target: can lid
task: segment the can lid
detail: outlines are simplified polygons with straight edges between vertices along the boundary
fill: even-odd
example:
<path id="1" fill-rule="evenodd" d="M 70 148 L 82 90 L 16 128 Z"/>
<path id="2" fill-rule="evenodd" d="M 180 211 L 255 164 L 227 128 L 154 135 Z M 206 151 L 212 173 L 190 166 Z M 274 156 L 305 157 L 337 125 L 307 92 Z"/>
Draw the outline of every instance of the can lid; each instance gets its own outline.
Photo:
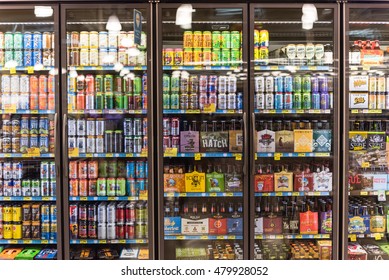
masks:
<path id="1" fill-rule="evenodd" d="M 131 221 L 129 222 L 127 222 L 126 225 L 129 226 L 134 226 L 135 223 Z"/>
<path id="2" fill-rule="evenodd" d="M 120 134 L 124 131 L 120 130 L 115 130 L 115 133 L 120 133 Z"/>

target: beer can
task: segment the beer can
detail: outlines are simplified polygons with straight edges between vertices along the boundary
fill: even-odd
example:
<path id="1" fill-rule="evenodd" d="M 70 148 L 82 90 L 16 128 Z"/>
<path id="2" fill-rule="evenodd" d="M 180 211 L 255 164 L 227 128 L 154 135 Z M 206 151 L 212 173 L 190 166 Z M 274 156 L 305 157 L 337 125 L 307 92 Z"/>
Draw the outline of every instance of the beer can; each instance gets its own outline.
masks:
<path id="1" fill-rule="evenodd" d="M 284 84 L 283 77 L 281 76 L 277 76 L 276 78 L 275 76 L 274 83 L 274 89 L 276 93 L 283 93 L 284 91 Z"/>
<path id="2" fill-rule="evenodd" d="M 129 178 L 135 178 L 135 162 L 133 161 L 127 161 L 126 166 L 126 177 Z"/>
<path id="3" fill-rule="evenodd" d="M 262 29 L 261 31 L 260 29 L 259 36 L 259 42 L 261 47 L 269 47 L 269 32 L 266 30 Z"/>
<path id="4" fill-rule="evenodd" d="M 319 76 L 319 82 L 318 80 L 319 84 L 319 89 L 321 93 L 328 92 L 329 92 L 328 89 L 328 80 L 326 76 Z M 383 91 L 384 93 L 384 89 L 385 87 L 384 85 L 382 93 Z M 386 80 L 384 79 L 383 79 L 384 81 Z"/>
<path id="5" fill-rule="evenodd" d="M 220 31 L 212 31 L 212 48 L 215 49 L 220 49 L 222 46 L 222 40 Z"/>
<path id="6" fill-rule="evenodd" d="M 193 49 L 191 48 L 184 48 L 183 53 L 183 65 L 192 65 L 193 59 Z M 172 90 L 173 92 L 173 89 Z"/>
<path id="7" fill-rule="evenodd" d="M 108 32 L 104 31 L 100 31 L 98 34 L 98 44 L 99 48 L 103 49 L 107 49 L 108 47 Z"/>
<path id="8" fill-rule="evenodd" d="M 179 136 L 179 135 L 180 129 L 179 131 L 180 126 L 180 122 L 179 118 L 172 118 L 170 122 L 170 131 L 168 135 Z"/>
<path id="9" fill-rule="evenodd" d="M 23 55 L 23 65 L 26 66 L 32 66 L 34 65 L 33 60 L 33 51 L 29 49 L 25 49 Z"/>
<path id="10" fill-rule="evenodd" d="M 99 64 L 99 53 L 97 49 L 90 49 L 89 52 L 89 65 L 92 66 L 98 66 Z"/>
<path id="11" fill-rule="evenodd" d="M 88 177 L 88 165 L 86 161 L 79 161 L 78 166 L 78 178 L 83 179 L 89 178 Z"/>
<path id="12" fill-rule="evenodd" d="M 123 48 L 121 48 L 120 50 L 119 48 L 118 55 L 118 62 L 125 66 L 129 64 L 128 61 L 128 54 L 127 49 Z"/>
<path id="13" fill-rule="evenodd" d="M 80 62 L 80 51 L 77 49 L 71 49 L 69 52 L 69 58 L 68 60 L 69 66 L 79 66 Z"/>
<path id="14" fill-rule="evenodd" d="M 330 97 L 328 93 L 329 92 L 322 92 L 320 95 L 320 109 L 321 109 L 325 110 L 330 109 Z"/>
<path id="15" fill-rule="evenodd" d="M 57 206 L 54 204 L 50 204 L 50 221 L 53 222 L 57 222 Z"/>
<path id="16" fill-rule="evenodd" d="M 78 223 L 71 223 L 69 224 L 70 230 L 70 239 L 77 239 L 79 238 L 78 229 Z"/>
<path id="17" fill-rule="evenodd" d="M 43 66 L 52 66 L 52 58 L 53 60 L 52 56 L 54 55 L 52 51 L 48 49 L 47 50 L 43 50 L 42 53 L 42 62 Z"/>
<path id="18" fill-rule="evenodd" d="M 49 162 L 43 161 L 45 162 L 41 162 L 40 167 L 40 178 L 43 179 L 49 179 L 50 175 L 49 172 L 50 174 L 50 167 Z"/>
<path id="19" fill-rule="evenodd" d="M 33 49 L 36 50 L 41 50 L 42 48 L 42 33 L 40 32 L 34 32 L 33 35 Z"/>
<path id="20" fill-rule="evenodd" d="M 79 65 L 82 66 L 89 66 L 90 62 L 89 64 L 89 49 L 81 49 L 80 52 L 80 61 Z"/>
<path id="21" fill-rule="evenodd" d="M 31 239 L 41 239 L 41 225 L 39 221 L 33 221 L 31 224 Z"/>
<path id="22" fill-rule="evenodd" d="M 13 33 L 8 31 L 9 32 L 5 32 L 4 37 L 4 46 L 6 50 L 9 50 L 14 49 L 14 35 Z"/>
<path id="23" fill-rule="evenodd" d="M 107 206 L 107 221 L 108 225 L 110 223 L 115 223 L 116 219 L 116 208 L 115 203 L 109 203 Z"/>
<path id="24" fill-rule="evenodd" d="M 5 51 L 2 49 L 0 49 L 0 66 L 4 66 L 5 62 Z"/>
<path id="25" fill-rule="evenodd" d="M 98 161 L 94 160 L 92 160 L 88 162 L 88 178 L 93 179 L 97 179 L 98 177 Z"/>
<path id="26" fill-rule="evenodd" d="M 81 196 L 88 196 L 88 180 L 86 179 L 80 179 L 79 182 L 79 191 L 78 195 Z"/>
<path id="27" fill-rule="evenodd" d="M 40 220 L 42 223 L 45 222 L 50 222 L 50 205 L 48 204 L 42 204 L 40 211 L 41 211 L 40 216 Z"/>
<path id="28" fill-rule="evenodd" d="M 265 81 L 265 91 L 266 93 L 270 93 L 274 92 L 274 78 L 271 76 L 266 76 Z"/>
<path id="29" fill-rule="evenodd" d="M 31 221 L 23 221 L 22 226 L 22 238 L 25 239 L 31 239 Z"/>
<path id="30" fill-rule="evenodd" d="M 87 214 L 88 216 L 87 205 L 85 204 L 80 204 L 78 207 L 78 219 L 81 221 L 87 221 Z"/>
<path id="31" fill-rule="evenodd" d="M 93 221 L 88 221 L 87 237 L 91 239 L 96 239 L 97 237 L 97 223 Z"/>
<path id="32" fill-rule="evenodd" d="M 87 221 L 81 221 L 79 222 L 78 235 L 80 239 L 86 239 L 87 237 Z"/>
<path id="33" fill-rule="evenodd" d="M 104 151 L 104 137 L 102 136 L 97 136 L 95 141 L 95 145 L 96 153 L 103 153 Z"/>
<path id="34" fill-rule="evenodd" d="M 100 223 L 106 223 L 107 221 L 107 207 L 105 202 L 98 204 L 97 209 L 97 222 Z"/>
<path id="35" fill-rule="evenodd" d="M 311 88 L 312 92 L 319 92 L 319 78 L 317 77 L 311 77 Z"/>
<path id="36" fill-rule="evenodd" d="M 184 39 L 183 37 L 183 47 L 186 48 L 192 48 L 193 46 L 193 35 L 192 31 L 185 31 L 183 35 Z"/>
<path id="37" fill-rule="evenodd" d="M 100 48 L 99 51 L 99 65 L 108 65 L 109 63 L 107 62 L 108 58 L 107 60 L 108 54 L 108 49 L 106 49 Z"/>
<path id="38" fill-rule="evenodd" d="M 41 134 L 48 134 L 49 132 L 49 121 L 48 117 L 41 116 L 39 119 L 39 124 L 38 133 Z"/>
<path id="39" fill-rule="evenodd" d="M 209 31 L 204 31 L 202 34 L 202 47 L 208 49 L 208 48 L 212 48 L 212 33 Z"/>
<path id="40" fill-rule="evenodd" d="M 116 227 L 115 223 L 108 223 L 107 226 L 107 234 L 106 236 L 108 240 L 112 240 L 116 239 Z"/>
<path id="41" fill-rule="evenodd" d="M 31 180 L 31 190 L 32 196 L 41 196 L 40 180 Z"/>
<path id="42" fill-rule="evenodd" d="M 292 76 L 285 76 L 284 79 L 284 92 L 290 93 L 293 92 L 293 80 Z"/>
<path id="43" fill-rule="evenodd" d="M 20 138 L 20 152 L 23 153 L 27 153 L 27 150 L 29 147 L 30 146 L 29 139 L 28 135 L 24 134 L 22 134 Z"/>
<path id="44" fill-rule="evenodd" d="M 117 49 L 118 47 L 118 33 L 114 32 L 108 32 L 108 48 Z"/>
<path id="45" fill-rule="evenodd" d="M 13 213 L 12 206 L 7 204 L 3 206 L 2 210 L 3 218 L 3 222 L 12 222 L 13 220 Z"/>
<path id="46" fill-rule="evenodd" d="M 79 47 L 82 49 L 89 49 L 89 32 L 87 31 L 82 31 L 80 32 Z"/>
<path id="47" fill-rule="evenodd" d="M 31 189 L 31 181 L 28 179 L 24 180 L 22 180 L 22 196 L 32 196 Z"/>
<path id="48" fill-rule="evenodd" d="M 23 50 L 14 50 L 14 61 L 16 62 L 16 66 L 23 66 L 24 63 L 24 59 L 23 54 L 24 54 Z"/>
<path id="49" fill-rule="evenodd" d="M 320 109 L 320 96 L 319 92 L 313 92 L 312 95 L 312 109 Z"/>
<path id="50" fill-rule="evenodd" d="M 89 179 L 88 184 L 88 196 L 97 196 L 97 180 L 95 179 Z"/>
<path id="51" fill-rule="evenodd" d="M 234 49 L 239 49 L 241 46 L 241 35 L 239 31 L 231 31 L 230 39 L 231 43 L 229 44 L 231 44 L 231 48 Z"/>
<path id="52" fill-rule="evenodd" d="M 86 134 L 86 120 L 84 119 L 77 119 L 76 124 L 77 122 L 77 130 L 76 134 L 79 136 L 85 136 Z"/>
<path id="53" fill-rule="evenodd" d="M 33 34 L 30 32 L 26 31 L 25 33 L 24 31 L 23 37 L 23 41 L 24 49 L 27 50 L 32 50 L 33 48 Z"/>
<path id="54" fill-rule="evenodd" d="M 70 204 L 69 207 L 69 222 L 72 223 L 78 223 L 78 205 L 76 204 Z"/>
<path id="55" fill-rule="evenodd" d="M 307 74 L 302 77 L 302 92 L 305 93 L 310 93 L 312 91 L 311 82 L 311 76 L 308 74 Z"/>
<path id="56" fill-rule="evenodd" d="M 43 64 L 43 59 L 42 50 L 40 50 L 34 49 L 32 54 L 33 60 L 33 65 Z"/>
<path id="57" fill-rule="evenodd" d="M 179 48 L 175 48 L 177 49 L 174 49 L 174 56 L 173 65 L 179 66 L 183 65 L 183 49 Z"/>
<path id="58" fill-rule="evenodd" d="M 97 238 L 101 240 L 103 240 L 107 239 L 107 224 L 105 223 L 98 223 L 97 228 Z"/>
<path id="59" fill-rule="evenodd" d="M 302 109 L 311 109 L 311 96 L 310 92 L 304 92 L 302 96 Z"/>
<path id="60" fill-rule="evenodd" d="M 19 204 L 14 204 L 12 207 L 12 221 L 15 222 L 21 222 L 22 220 L 22 206 Z"/>
<path id="61" fill-rule="evenodd" d="M 297 75 L 293 76 L 293 91 L 296 93 L 301 93 L 302 91 L 302 80 L 300 75 Z"/>
<path id="62" fill-rule="evenodd" d="M 30 142 L 29 147 L 32 148 L 39 148 L 39 137 L 36 135 L 30 135 Z M 47 139 L 47 136 L 46 137 Z"/>
<path id="63" fill-rule="evenodd" d="M 52 197 L 56 197 L 56 189 L 57 191 L 56 185 L 56 181 L 57 180 L 54 179 L 50 180 L 50 196 Z"/>
<path id="64" fill-rule="evenodd" d="M 97 118 L 96 120 L 95 127 L 96 131 L 96 135 L 100 135 L 100 136 L 104 135 L 105 129 L 105 120 L 102 118 Z"/>
<path id="65" fill-rule="evenodd" d="M 41 182 L 40 186 L 41 188 L 41 196 L 50 196 L 50 185 L 49 180 L 45 179 L 42 179 Z"/>
<path id="66" fill-rule="evenodd" d="M 57 224 L 56 222 L 52 223 L 54 222 L 50 223 L 50 240 L 57 240 Z"/>
<path id="67" fill-rule="evenodd" d="M 45 49 L 51 49 L 53 44 L 52 39 L 53 41 L 53 34 L 50 32 L 43 32 L 42 37 L 42 48 Z"/>
<path id="68" fill-rule="evenodd" d="M 106 179 L 104 178 L 98 178 L 97 183 L 97 196 L 107 196 L 107 186 Z"/>
<path id="69" fill-rule="evenodd" d="M 48 153 L 49 151 L 49 137 L 46 135 L 40 135 L 39 140 L 39 144 L 40 152 L 43 153 Z"/>
<path id="70" fill-rule="evenodd" d="M 20 91 L 20 76 L 16 75 L 11 75 L 10 84 L 11 82 L 10 87 L 10 92 L 13 93 L 19 93 Z"/>
<path id="71" fill-rule="evenodd" d="M 20 222 L 16 223 L 14 222 L 12 226 L 12 239 L 17 240 L 17 239 L 21 239 L 22 237 L 22 224 Z"/>

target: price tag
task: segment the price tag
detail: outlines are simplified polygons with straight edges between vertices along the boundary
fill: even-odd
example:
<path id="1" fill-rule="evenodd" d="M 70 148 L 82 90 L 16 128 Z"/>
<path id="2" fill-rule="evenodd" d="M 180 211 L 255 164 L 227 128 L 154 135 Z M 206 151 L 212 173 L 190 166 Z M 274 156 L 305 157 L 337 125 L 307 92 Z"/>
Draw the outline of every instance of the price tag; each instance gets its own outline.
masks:
<path id="1" fill-rule="evenodd" d="M 122 239 L 123 240 L 119 240 L 120 245 L 121 244 L 125 244 L 126 242 L 126 240 Z"/>
<path id="2" fill-rule="evenodd" d="M 369 168 L 370 167 L 370 163 L 368 162 L 362 162 L 361 167 L 364 168 Z"/>
<path id="3" fill-rule="evenodd" d="M 185 236 L 177 236 L 176 239 L 179 240 L 185 240 Z"/>
<path id="4" fill-rule="evenodd" d="M 107 201 L 108 199 L 108 201 L 112 201 L 116 200 L 116 197 L 108 197 Z"/>
<path id="5" fill-rule="evenodd" d="M 34 72 L 34 67 L 32 66 L 28 66 L 27 69 L 27 73 L 29 74 L 33 74 Z"/>
<path id="6" fill-rule="evenodd" d="M 276 112 L 276 110 L 269 110 L 270 115 L 271 114 L 275 114 Z"/>
<path id="7" fill-rule="evenodd" d="M 276 192 L 276 196 L 282 196 L 282 192 Z"/>
<path id="8" fill-rule="evenodd" d="M 304 237 L 301 235 L 296 235 L 296 239 L 302 239 Z"/>
<path id="9" fill-rule="evenodd" d="M 139 193 L 139 199 L 142 200 L 147 200 L 148 198 L 148 191 L 146 190 L 140 190 Z"/>
<path id="10" fill-rule="evenodd" d="M 174 197 L 175 193 L 171 192 L 170 193 L 166 193 L 166 197 Z"/>
<path id="11" fill-rule="evenodd" d="M 107 241 L 105 240 L 99 240 L 98 243 L 101 244 L 107 244 Z"/>
<path id="12" fill-rule="evenodd" d="M 236 238 L 236 236 L 234 235 L 230 235 L 229 234 L 228 239 L 233 240 L 237 239 Z"/>
<path id="13" fill-rule="evenodd" d="M 296 113 L 300 114 L 305 112 L 303 111 L 305 110 L 296 110 Z"/>
<path id="14" fill-rule="evenodd" d="M 26 240 L 22 243 L 27 244 L 32 244 L 32 240 Z"/>
<path id="15" fill-rule="evenodd" d="M 229 197 L 233 197 L 234 195 L 234 193 L 230 192 L 226 193 L 226 196 Z"/>
<path id="16" fill-rule="evenodd" d="M 313 66 L 310 66 L 309 65 L 308 70 L 317 70 L 317 67 Z"/>
<path id="17" fill-rule="evenodd" d="M 30 157 L 39 157 L 41 156 L 40 151 L 40 149 L 38 148 L 29 148 L 28 147 L 27 152 Z"/>
<path id="18" fill-rule="evenodd" d="M 32 197 L 23 197 L 23 201 L 31 201 L 32 199 Z"/>
<path id="19" fill-rule="evenodd" d="M 236 154 L 235 155 L 235 160 L 240 161 L 242 160 L 242 154 L 238 153 Z"/>
<path id="20" fill-rule="evenodd" d="M 276 235 L 276 239 L 283 239 L 285 237 L 282 235 Z"/>
<path id="21" fill-rule="evenodd" d="M 258 157 L 257 153 L 255 153 L 254 158 L 256 161 L 258 158 Z"/>
<path id="22" fill-rule="evenodd" d="M 362 196 L 367 196 L 368 194 L 368 192 L 366 191 L 361 191 L 360 194 Z"/>
<path id="23" fill-rule="evenodd" d="M 49 201 L 50 199 L 50 197 L 42 197 L 42 200 L 45 201 Z"/>
<path id="24" fill-rule="evenodd" d="M 11 197 L 3 197 L 3 200 L 6 201 L 11 201 Z"/>
<path id="25" fill-rule="evenodd" d="M 386 201 L 386 194 L 385 190 L 379 190 L 377 193 L 378 201 Z"/>
<path id="26" fill-rule="evenodd" d="M 298 157 L 305 157 L 307 155 L 304 153 L 298 153 Z"/>
<path id="27" fill-rule="evenodd" d="M 299 196 L 299 192 L 292 192 L 292 196 Z"/>
<path id="28" fill-rule="evenodd" d="M 96 70 L 103 70 L 103 67 L 102 66 L 98 66 L 97 65 Z"/>
<path id="29" fill-rule="evenodd" d="M 209 196 L 212 197 L 216 197 L 217 195 L 217 193 L 210 193 Z"/>
<path id="30" fill-rule="evenodd" d="M 274 153 L 274 160 L 278 161 L 279 160 L 280 160 L 282 154 L 280 153 Z"/>
<path id="31" fill-rule="evenodd" d="M 87 240 L 80 240 L 80 244 L 87 244 Z"/>
<path id="32" fill-rule="evenodd" d="M 220 240 L 224 240 L 224 236 L 217 236 L 217 239 Z"/>
<path id="33" fill-rule="evenodd" d="M 144 148 L 142 148 L 140 156 L 143 157 L 147 157 L 148 155 L 148 150 Z"/>
<path id="34" fill-rule="evenodd" d="M 212 113 L 216 112 L 216 107 L 214 103 L 210 103 L 212 104 L 205 104 L 204 107 L 203 112 L 206 113 Z"/>
<path id="35" fill-rule="evenodd" d="M 194 154 L 195 160 L 201 160 L 201 153 L 196 153 Z"/>
<path id="36" fill-rule="evenodd" d="M 137 242 L 135 243 L 140 244 L 145 243 L 145 240 L 141 239 L 139 239 L 135 241 Z"/>
<path id="37" fill-rule="evenodd" d="M 16 108 L 16 104 L 5 104 L 5 108 L 4 109 L 6 110 L 4 110 L 7 115 L 7 113 L 9 114 L 16 113 L 17 109 Z"/>
<path id="38" fill-rule="evenodd" d="M 227 109 L 227 113 L 231 114 L 235 113 L 235 110 L 230 110 L 232 109 L 228 110 Z"/>
<path id="39" fill-rule="evenodd" d="M 18 244 L 18 240 L 10 240 L 9 243 L 12 244 Z"/>
<path id="40" fill-rule="evenodd" d="M 277 66 L 270 66 L 270 70 L 279 70 L 279 67 Z"/>
<path id="41" fill-rule="evenodd" d="M 363 70 L 368 70 L 366 71 L 370 70 L 370 66 L 363 66 Z"/>
<path id="42" fill-rule="evenodd" d="M 48 240 L 42 240 L 41 243 L 44 244 L 48 244 L 49 243 Z M 85 241 L 86 241 L 86 240 L 85 239 Z"/>
<path id="43" fill-rule="evenodd" d="M 208 240 L 208 236 L 201 236 L 200 239 L 203 240 Z"/>
<path id="44" fill-rule="evenodd" d="M 375 236 L 375 240 L 381 240 L 381 234 L 380 233 L 376 233 Z"/>
<path id="45" fill-rule="evenodd" d="M 37 114 L 40 112 L 37 110 L 30 110 L 30 113 L 33 114 Z"/>
<path id="46" fill-rule="evenodd" d="M 69 148 L 69 157 L 79 157 L 79 148 L 77 147 L 73 148 Z"/>
<path id="47" fill-rule="evenodd" d="M 164 157 L 177 157 L 178 152 L 178 148 L 166 148 L 166 149 L 164 153 Z"/>
<path id="48" fill-rule="evenodd" d="M 352 242 L 356 242 L 357 241 L 357 237 L 356 234 L 352 234 L 350 235 L 349 235 L 351 243 Z"/>
<path id="49" fill-rule="evenodd" d="M 291 110 L 282 110 L 282 113 L 286 113 L 287 114 L 291 113 Z"/>
<path id="50" fill-rule="evenodd" d="M 80 197 L 80 200 L 83 201 L 87 201 L 87 197 Z"/>
<path id="51" fill-rule="evenodd" d="M 10 68 L 10 74 L 16 74 L 16 69 L 17 68 L 14 67 Z"/>
<path id="52" fill-rule="evenodd" d="M 179 196 L 182 197 L 187 197 L 187 193 L 180 193 Z"/>
<path id="53" fill-rule="evenodd" d="M 275 235 L 271 235 L 270 234 L 269 239 L 276 239 L 276 236 Z"/>
<path id="54" fill-rule="evenodd" d="M 9 158 L 13 157 L 12 156 L 12 155 L 13 154 L 8 153 L 4 154 L 4 157 Z"/>
<path id="55" fill-rule="evenodd" d="M 359 110 L 355 109 L 354 109 L 350 111 L 352 112 L 350 113 L 354 114 L 358 114 Z"/>

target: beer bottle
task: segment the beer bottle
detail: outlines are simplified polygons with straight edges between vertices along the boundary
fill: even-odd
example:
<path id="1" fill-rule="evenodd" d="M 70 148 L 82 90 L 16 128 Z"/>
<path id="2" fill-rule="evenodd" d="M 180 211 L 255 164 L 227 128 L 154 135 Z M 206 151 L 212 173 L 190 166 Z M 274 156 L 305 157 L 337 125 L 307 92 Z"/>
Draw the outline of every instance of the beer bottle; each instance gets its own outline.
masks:
<path id="1" fill-rule="evenodd" d="M 367 50 L 371 50 L 372 49 L 372 45 L 370 40 L 367 40 L 366 42 L 365 49 Z"/>
<path id="2" fill-rule="evenodd" d="M 226 122 L 227 121 L 223 120 L 221 122 L 221 131 L 226 131 Z"/>
<path id="3" fill-rule="evenodd" d="M 198 121 L 194 120 L 193 119 L 192 124 L 191 130 L 193 131 L 197 131 L 197 122 Z"/>
<path id="4" fill-rule="evenodd" d="M 202 205 L 202 215 L 204 216 L 208 214 L 207 212 L 208 210 L 207 209 L 207 205 L 208 204 L 204 203 Z"/>
<path id="5" fill-rule="evenodd" d="M 275 123 L 274 128 L 275 126 L 275 130 L 273 131 L 281 131 L 282 129 L 282 121 L 280 120 L 276 120 Z"/>
<path id="6" fill-rule="evenodd" d="M 283 234 L 289 234 L 290 232 L 290 220 L 288 206 L 286 201 L 283 201 L 283 216 L 282 220 L 283 228 Z"/>
<path id="7" fill-rule="evenodd" d="M 192 208 L 192 213 L 196 216 L 198 213 L 197 203 L 193 203 Z"/>
<path id="8" fill-rule="evenodd" d="M 174 205 L 174 217 L 178 217 L 179 215 L 180 210 L 180 206 L 178 201 L 176 201 Z"/>
<path id="9" fill-rule="evenodd" d="M 183 208 L 183 213 L 184 215 L 188 215 L 189 213 L 189 208 L 188 203 L 184 203 Z"/>
<path id="10" fill-rule="evenodd" d="M 292 202 L 292 210 L 291 217 L 289 223 L 289 225 L 290 233 L 294 234 L 298 234 L 299 232 L 299 212 L 298 207 L 296 203 L 297 202 Z"/>
<path id="11" fill-rule="evenodd" d="M 381 48 L 380 47 L 379 40 L 374 40 L 374 48 L 372 49 L 376 50 L 380 50 Z"/>
<path id="12" fill-rule="evenodd" d="M 202 121 L 201 130 L 203 132 L 207 132 L 208 130 L 208 124 L 206 120 L 204 120 Z"/>
<path id="13" fill-rule="evenodd" d="M 167 217 L 171 217 L 171 213 L 170 204 L 166 203 L 168 204 L 165 204 L 164 209 L 164 216 Z"/>
<path id="14" fill-rule="evenodd" d="M 292 124 L 290 120 L 286 120 L 285 122 L 284 120 L 284 130 L 288 131 L 292 131 Z"/>
<path id="15" fill-rule="evenodd" d="M 188 131 L 188 121 L 186 120 L 184 120 L 182 126 L 182 128 L 183 126 L 182 131 Z"/>
<path id="16" fill-rule="evenodd" d="M 214 120 L 212 122 L 212 132 L 216 132 L 217 130 L 217 122 L 218 121 Z"/>

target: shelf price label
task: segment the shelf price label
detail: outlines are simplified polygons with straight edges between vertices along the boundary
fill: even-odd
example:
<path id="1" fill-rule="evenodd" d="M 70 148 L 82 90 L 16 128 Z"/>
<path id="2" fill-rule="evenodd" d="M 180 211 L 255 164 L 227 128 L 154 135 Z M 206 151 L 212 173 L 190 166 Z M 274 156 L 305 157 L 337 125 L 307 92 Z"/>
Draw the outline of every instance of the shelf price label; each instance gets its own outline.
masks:
<path id="1" fill-rule="evenodd" d="M 235 156 L 235 160 L 240 161 L 242 160 L 242 154 L 241 153 L 237 153 L 233 156 Z"/>
<path id="2" fill-rule="evenodd" d="M 17 109 L 16 108 L 16 104 L 5 104 L 4 107 L 5 105 L 4 109 L 5 113 L 16 113 Z"/>
<path id="3" fill-rule="evenodd" d="M 107 240 L 99 240 L 98 243 L 101 244 L 107 244 Z"/>
<path id="4" fill-rule="evenodd" d="M 364 168 L 369 168 L 370 167 L 370 163 L 368 162 L 362 162 L 361 167 Z"/>
<path id="5" fill-rule="evenodd" d="M 140 190 L 139 193 L 139 199 L 142 200 L 147 200 L 148 196 L 148 191 L 146 190 Z"/>
<path id="6" fill-rule="evenodd" d="M 42 240 L 41 243 L 44 244 L 48 244 L 49 243 L 48 240 Z M 85 241 L 86 241 L 86 240 L 85 239 Z"/>
<path id="7" fill-rule="evenodd" d="M 80 244 L 87 244 L 87 240 L 80 240 Z"/>
<path id="8" fill-rule="evenodd" d="M 126 240 L 122 239 L 123 240 L 119 240 L 120 245 L 121 244 L 125 244 L 126 242 Z"/>
<path id="9" fill-rule="evenodd" d="M 224 240 L 225 239 L 224 236 L 219 236 L 221 235 L 217 236 L 217 239 L 220 240 Z"/>
<path id="10" fill-rule="evenodd" d="M 212 104 L 208 104 L 204 105 L 204 107 L 203 112 L 206 113 L 215 113 L 216 111 L 216 107 L 214 103 L 210 103 Z"/>
<path id="11" fill-rule="evenodd" d="M 80 197 L 80 200 L 83 201 L 87 201 L 87 197 Z"/>
<path id="12" fill-rule="evenodd" d="M 360 194 L 362 196 L 367 196 L 368 194 L 368 192 L 366 191 L 361 191 Z"/>
<path id="13" fill-rule="evenodd" d="M 14 67 L 10 68 L 10 74 L 16 74 L 16 69 L 17 68 Z"/>
<path id="14" fill-rule="evenodd" d="M 39 157 L 41 156 L 40 151 L 40 149 L 38 148 L 29 148 L 28 147 L 27 152 L 30 157 Z"/>
<path id="15" fill-rule="evenodd" d="M 140 156 L 143 157 L 147 157 L 148 153 L 148 150 L 144 148 L 142 148 Z"/>
<path id="16" fill-rule="evenodd" d="M 352 235 L 349 235 L 351 243 L 352 242 L 356 242 L 357 240 L 357 235 L 355 234 L 350 234 Z"/>
<path id="17" fill-rule="evenodd" d="M 196 153 L 194 154 L 195 160 L 201 160 L 201 153 Z"/>
<path id="18" fill-rule="evenodd" d="M 75 148 L 69 148 L 69 156 L 72 157 L 79 157 L 79 148 L 77 147 L 73 147 Z"/>
<path id="19" fill-rule="evenodd" d="M 278 161 L 279 160 L 280 160 L 282 154 L 280 153 L 274 153 L 274 160 Z"/>
<path id="20" fill-rule="evenodd" d="M 178 148 L 166 148 L 166 149 L 164 153 L 164 157 L 177 157 L 178 152 Z"/>
<path id="21" fill-rule="evenodd" d="M 201 236 L 200 239 L 203 240 L 208 240 L 208 236 Z"/>
<path id="22" fill-rule="evenodd" d="M 304 237 L 301 235 L 296 235 L 296 239 L 302 239 Z"/>
<path id="23" fill-rule="evenodd" d="M 18 240 L 10 240 L 9 243 L 12 244 L 18 244 Z"/>
<path id="24" fill-rule="evenodd" d="M 305 157 L 307 155 L 304 153 L 298 153 L 298 155 L 296 156 L 301 157 Z"/>
<path id="25" fill-rule="evenodd" d="M 381 234 L 380 233 L 376 233 L 375 236 L 375 240 L 381 240 Z"/>
<path id="26" fill-rule="evenodd" d="M 27 73 L 29 74 L 33 74 L 34 72 L 34 67 L 32 66 L 28 66 L 27 69 Z"/>
<path id="27" fill-rule="evenodd" d="M 299 196 L 299 192 L 292 192 L 292 196 Z"/>
<path id="28" fill-rule="evenodd" d="M 185 240 L 185 236 L 177 236 L 176 239 L 179 240 Z"/>
<path id="29" fill-rule="evenodd" d="M 26 240 L 22 243 L 27 244 L 32 244 L 32 240 Z"/>
<path id="30" fill-rule="evenodd" d="M 257 153 L 255 153 L 254 158 L 256 161 L 258 158 L 258 157 Z"/>

